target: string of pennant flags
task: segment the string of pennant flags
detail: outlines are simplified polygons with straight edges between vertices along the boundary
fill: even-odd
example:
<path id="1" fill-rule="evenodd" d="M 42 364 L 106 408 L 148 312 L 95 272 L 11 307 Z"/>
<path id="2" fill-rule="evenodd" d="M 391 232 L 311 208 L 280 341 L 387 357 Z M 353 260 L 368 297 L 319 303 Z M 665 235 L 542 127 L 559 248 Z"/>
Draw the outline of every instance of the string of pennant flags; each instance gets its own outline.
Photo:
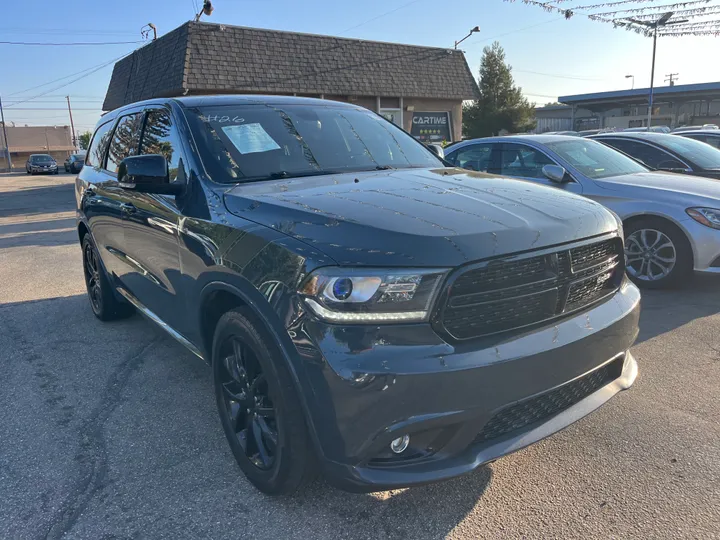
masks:
<path id="1" fill-rule="evenodd" d="M 658 30 L 658 36 L 720 36 L 720 20 L 696 20 L 720 14 L 720 4 L 711 0 L 689 0 L 671 3 L 660 3 L 656 0 L 615 0 L 610 2 L 573 6 L 566 5 L 577 0 L 520 0 L 525 4 L 538 7 L 547 12 L 562 14 L 568 20 L 577 14 L 585 16 L 594 21 L 610 23 L 616 28 L 620 28 L 650 37 L 654 30 L 647 24 L 652 22 L 668 11 L 675 11 L 674 16 L 690 19 L 688 23 L 663 27 Z M 587 10 L 608 10 L 588 14 Z M 503 0 L 513 3 L 517 0 Z"/>

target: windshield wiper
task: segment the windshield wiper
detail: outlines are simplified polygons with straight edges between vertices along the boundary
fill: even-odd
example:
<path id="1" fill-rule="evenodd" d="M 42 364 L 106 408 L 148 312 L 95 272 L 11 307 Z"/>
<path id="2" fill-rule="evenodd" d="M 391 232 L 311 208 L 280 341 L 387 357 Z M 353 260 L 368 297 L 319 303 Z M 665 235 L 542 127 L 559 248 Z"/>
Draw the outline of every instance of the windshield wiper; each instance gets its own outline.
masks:
<path id="1" fill-rule="evenodd" d="M 389 165 L 379 165 L 375 167 L 375 170 L 391 170 L 396 168 Z"/>

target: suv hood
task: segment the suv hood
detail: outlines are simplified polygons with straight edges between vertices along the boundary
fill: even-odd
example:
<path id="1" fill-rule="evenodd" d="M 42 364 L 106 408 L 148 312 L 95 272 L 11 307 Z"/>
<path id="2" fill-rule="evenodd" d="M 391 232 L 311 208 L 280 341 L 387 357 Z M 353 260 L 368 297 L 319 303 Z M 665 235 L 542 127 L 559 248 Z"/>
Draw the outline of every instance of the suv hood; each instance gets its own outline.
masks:
<path id="1" fill-rule="evenodd" d="M 614 231 L 618 228 L 614 216 L 600 205 L 585 198 L 533 183 L 455 169 L 402 169 L 367 173 L 351 173 L 239 184 L 227 191 L 224 198 L 228 211 L 240 217 L 278 230 L 322 251 L 342 265 L 451 267 L 475 260 L 545 247 Z"/>

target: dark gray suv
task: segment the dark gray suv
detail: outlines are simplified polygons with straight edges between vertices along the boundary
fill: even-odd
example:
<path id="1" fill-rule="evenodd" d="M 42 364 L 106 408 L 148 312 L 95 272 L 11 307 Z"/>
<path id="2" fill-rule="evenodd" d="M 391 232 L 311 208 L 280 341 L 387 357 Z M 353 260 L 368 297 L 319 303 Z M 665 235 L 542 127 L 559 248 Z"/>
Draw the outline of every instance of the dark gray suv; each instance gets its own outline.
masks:
<path id="1" fill-rule="evenodd" d="M 320 472 L 341 489 L 369 491 L 416 485 L 457 476 L 550 435 L 591 412 L 634 381 L 638 367 L 628 350 L 638 333 L 639 291 L 625 278 L 621 224 L 611 212 L 587 199 L 538 185 L 446 167 L 431 151 L 381 116 L 355 105 L 303 98 L 256 96 L 217 96 L 150 100 L 105 114 L 95 132 L 85 165 L 76 180 L 78 230 L 91 308 L 104 321 L 139 311 L 211 366 L 220 421 L 239 466 L 254 485 L 268 494 L 290 493 Z"/>

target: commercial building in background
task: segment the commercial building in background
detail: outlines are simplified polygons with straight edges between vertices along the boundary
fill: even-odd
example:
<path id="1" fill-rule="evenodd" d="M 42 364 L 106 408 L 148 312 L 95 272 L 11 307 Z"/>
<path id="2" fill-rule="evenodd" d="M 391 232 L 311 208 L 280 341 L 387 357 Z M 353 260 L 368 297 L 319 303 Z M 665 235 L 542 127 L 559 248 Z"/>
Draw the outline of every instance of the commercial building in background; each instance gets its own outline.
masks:
<path id="1" fill-rule="evenodd" d="M 102 109 L 111 110 L 129 103 L 154 97 L 207 94 L 272 94 L 304 96 L 355 103 L 378 112 L 422 141 L 436 142 L 460 140 L 462 129 L 462 101 L 478 97 L 478 88 L 461 50 L 427 47 L 196 22 L 189 22 L 141 48 L 116 64 Z"/>
<path id="2" fill-rule="evenodd" d="M 5 130 L 1 129 L 2 126 L 0 122 L 0 170 L 8 170 L 8 165 L 5 153 L 6 143 L 4 139 L 4 131 L 7 132 L 11 160 L 14 170 L 24 170 L 26 161 L 31 154 L 49 154 L 59 162 L 63 162 L 67 156 L 76 151 L 72 141 L 72 134 L 70 126 L 20 126 L 6 125 Z"/>
<path id="3" fill-rule="evenodd" d="M 610 128 L 622 129 L 647 126 L 649 93 L 649 87 L 631 90 L 616 91 L 564 96 L 558 98 L 559 105 L 536 108 L 537 132 Z M 708 123 L 720 123 L 720 82 L 669 86 L 654 88 L 652 125 L 666 125 L 672 128 L 685 125 L 700 125 Z"/>

